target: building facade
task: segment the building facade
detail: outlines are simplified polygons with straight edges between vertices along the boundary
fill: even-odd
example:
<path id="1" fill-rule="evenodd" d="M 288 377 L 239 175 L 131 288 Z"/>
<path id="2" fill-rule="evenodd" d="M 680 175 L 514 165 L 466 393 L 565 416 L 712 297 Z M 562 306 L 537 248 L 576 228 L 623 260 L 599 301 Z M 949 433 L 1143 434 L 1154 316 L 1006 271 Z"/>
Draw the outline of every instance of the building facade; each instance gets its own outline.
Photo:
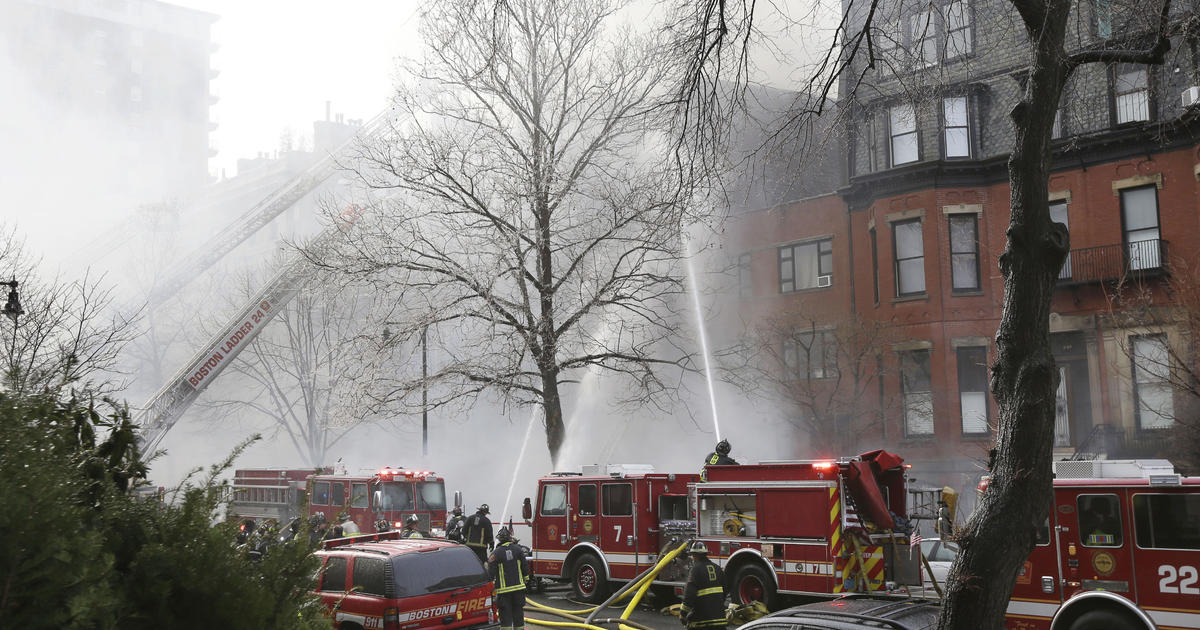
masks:
<path id="1" fill-rule="evenodd" d="M 954 0 L 946 2 L 881 5 L 871 29 L 877 60 L 858 59 L 847 77 L 864 76 L 863 84 L 842 83 L 844 182 L 831 194 L 740 214 L 731 240 L 740 265 L 750 270 L 753 291 L 738 302 L 751 321 L 799 312 L 800 333 L 780 334 L 779 371 L 799 389 L 844 387 L 849 358 L 869 355 L 874 389 L 858 388 L 854 413 L 874 420 L 850 431 L 858 448 L 888 447 L 904 454 L 927 482 L 970 488 L 984 470 L 998 415 L 987 385 L 1004 290 L 997 260 L 1004 249 L 1009 218 L 1008 155 L 1014 134 L 1009 114 L 1023 90 L 1028 45 L 1007 1 Z M 1192 263 L 1200 249 L 1200 115 L 1186 99 L 1200 79 L 1193 43 L 1179 40 L 1163 66 L 1090 64 L 1076 69 L 1061 102 L 1055 127 L 1049 197 L 1051 216 L 1069 227 L 1071 251 L 1052 299 L 1051 342 L 1061 381 L 1057 394 L 1056 456 L 1161 456 L 1184 403 L 1170 383 L 1172 350 L 1186 348 L 1185 329 L 1173 324 L 1171 286 L 1173 262 Z M 1130 19 L 1119 23 L 1112 5 L 1080 3 L 1069 45 L 1117 47 L 1143 41 L 1146 31 Z M 829 352 L 815 331 L 842 348 L 845 327 L 865 323 L 888 329 L 867 352 Z M 811 405 L 798 404 L 796 413 L 812 413 Z"/>

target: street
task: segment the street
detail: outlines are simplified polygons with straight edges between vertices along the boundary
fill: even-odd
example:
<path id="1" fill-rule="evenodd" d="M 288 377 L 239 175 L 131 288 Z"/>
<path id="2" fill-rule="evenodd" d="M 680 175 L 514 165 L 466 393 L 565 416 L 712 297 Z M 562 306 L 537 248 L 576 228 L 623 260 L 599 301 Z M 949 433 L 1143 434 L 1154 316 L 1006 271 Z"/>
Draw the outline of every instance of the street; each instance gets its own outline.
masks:
<path id="1" fill-rule="evenodd" d="M 655 600 L 651 592 L 647 594 L 631 614 L 630 620 L 656 630 L 682 629 L 677 616 L 661 614 L 658 609 L 676 603 L 676 599 L 661 603 Z M 542 593 L 528 592 L 527 600 L 566 611 L 577 611 L 585 609 L 590 605 L 570 601 L 571 590 L 568 585 L 551 584 Z M 529 612 L 531 606 L 527 604 L 526 617 L 527 626 L 532 624 L 532 619 L 552 621 L 568 621 L 567 619 L 546 613 Z M 613 606 L 597 615 L 598 619 L 620 617 L 629 599 L 624 599 L 619 606 Z M 605 624 L 604 627 L 615 627 L 615 624 Z M 586 612 L 579 616 L 587 616 Z"/>

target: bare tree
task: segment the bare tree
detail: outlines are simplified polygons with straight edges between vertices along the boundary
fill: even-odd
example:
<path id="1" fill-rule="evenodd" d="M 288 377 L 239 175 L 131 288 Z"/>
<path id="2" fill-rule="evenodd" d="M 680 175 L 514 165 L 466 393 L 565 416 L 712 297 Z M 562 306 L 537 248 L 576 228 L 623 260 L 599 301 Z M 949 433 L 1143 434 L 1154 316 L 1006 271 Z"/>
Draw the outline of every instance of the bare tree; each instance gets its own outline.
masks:
<path id="1" fill-rule="evenodd" d="M 95 395 L 104 395 L 123 389 L 124 384 L 117 368 L 117 360 L 122 349 L 137 335 L 132 322 L 137 314 L 127 317 L 113 312 L 113 288 L 106 286 L 104 277 L 95 278 L 88 274 L 75 281 L 59 276 L 47 278 L 38 276 L 39 261 L 27 253 L 15 229 L 0 229 L 0 258 L 6 262 L 11 277 L 20 284 L 17 288 L 24 313 L 16 321 L 6 322 L 0 335 L 5 361 L 4 385 L 12 392 L 27 393 L 47 390 L 53 392 L 85 391 Z"/>
<path id="2" fill-rule="evenodd" d="M 228 373 L 205 406 L 215 411 L 218 418 L 253 416 L 270 418 L 277 435 L 284 435 L 307 464 L 316 467 L 327 465 L 327 452 L 353 428 L 374 415 L 376 408 L 359 387 L 371 384 L 385 360 L 383 328 L 373 325 L 373 300 L 351 288 L 342 287 L 319 275 L 310 280 L 228 368 Z M 235 294 L 242 301 L 251 299 L 255 292 L 248 279 Z"/>
<path id="3" fill-rule="evenodd" d="M 761 392 L 782 401 L 795 411 L 788 420 L 809 435 L 809 442 L 818 453 L 834 454 L 856 451 L 865 435 L 879 435 L 886 412 L 900 407 L 896 396 L 885 397 L 881 384 L 890 372 L 882 359 L 898 338 L 895 328 L 854 314 L 837 320 L 799 306 L 787 312 L 769 317 L 751 327 L 735 345 L 721 352 L 723 378 L 745 392 Z"/>
<path id="4" fill-rule="evenodd" d="M 1035 544 L 1036 525 L 1042 522 L 1051 503 L 1052 456 L 1057 376 L 1049 342 L 1049 313 L 1057 276 L 1070 247 L 1066 226 L 1051 220 L 1048 203 L 1052 135 L 1064 88 L 1072 74 L 1088 64 L 1161 64 L 1170 48 L 1170 35 L 1192 28 L 1187 16 L 1171 21 L 1171 0 L 1142 5 L 1061 0 L 994 0 L 975 11 L 1008 19 L 1018 25 L 1026 65 L 1018 77 L 1023 89 L 1010 115 L 1015 138 L 1007 161 L 1011 196 L 1007 246 L 998 263 L 1004 280 L 1003 310 L 997 336 L 998 356 L 992 367 L 991 389 L 1000 411 L 991 486 L 959 536 L 961 549 L 950 578 L 938 628 L 1000 628 L 1017 573 Z M 914 83 L 907 92 L 931 89 L 924 45 L 905 49 L 891 28 L 901 11 L 902 1 L 844 0 L 839 16 L 830 21 L 832 45 L 818 57 L 793 121 L 803 126 L 825 107 L 825 96 L 836 92 L 839 100 L 853 102 L 859 90 L 869 89 L 881 70 L 885 80 Z M 745 45 L 754 27 L 757 4 L 753 1 L 708 0 L 698 3 L 683 3 L 676 32 L 691 53 L 691 70 L 678 90 L 683 141 L 704 151 L 712 138 L 720 139 L 729 122 L 714 105 L 736 101 L 747 61 Z M 1116 37 L 1080 37 L 1098 9 L 1114 16 Z M 722 74 L 732 66 L 734 79 L 722 85 Z M 925 3 L 908 7 L 915 14 L 930 10 Z M 734 96 L 721 98 L 727 85 Z"/>
<path id="5" fill-rule="evenodd" d="M 422 31 L 429 53 L 424 62 L 405 66 L 410 82 L 396 95 L 391 134 L 362 148 L 355 169 L 370 188 L 394 192 L 367 212 L 339 256 L 321 261 L 391 293 L 400 306 L 390 343 L 413 346 L 422 334 L 441 347 L 427 378 L 403 377 L 378 393 L 381 400 L 399 401 L 410 409 L 442 405 L 493 391 L 509 402 L 542 406 L 549 452 L 556 458 L 564 439 L 562 387 L 591 366 L 626 378 L 628 402 L 662 402 L 675 386 L 661 369 L 689 366 L 689 352 L 674 344 L 679 331 L 673 309 L 685 287 L 680 260 L 690 189 L 668 156 L 669 109 L 662 107 L 668 69 L 656 60 L 654 43 L 622 28 L 610 28 L 617 7 L 603 0 L 518 0 L 506 2 L 434 2 Z"/>

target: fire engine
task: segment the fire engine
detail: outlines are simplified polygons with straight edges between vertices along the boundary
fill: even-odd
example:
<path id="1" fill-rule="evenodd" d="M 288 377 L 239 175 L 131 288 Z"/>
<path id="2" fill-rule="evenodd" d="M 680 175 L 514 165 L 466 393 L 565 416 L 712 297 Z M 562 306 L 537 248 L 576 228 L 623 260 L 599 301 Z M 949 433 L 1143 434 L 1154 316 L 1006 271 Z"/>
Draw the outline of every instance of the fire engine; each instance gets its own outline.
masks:
<path id="1" fill-rule="evenodd" d="M 1021 569 L 1009 603 L 1007 625 L 1009 629 L 1089 630 L 1148 630 L 1156 628 L 1200 628 L 1200 477 L 1181 477 L 1167 460 L 1096 460 L 1054 462 L 1053 505 L 1039 533 L 1036 546 Z"/>
<path id="2" fill-rule="evenodd" d="M 919 553 L 909 545 L 907 468 L 899 456 L 875 450 L 856 457 L 834 460 L 774 461 L 751 465 L 706 467 L 707 481 L 701 482 L 696 474 L 631 473 L 623 467 L 554 474 L 539 480 L 536 512 L 526 499 L 533 532 L 533 575 L 572 582 L 576 596 L 591 602 L 601 601 L 610 581 L 629 581 L 667 549 L 690 537 L 707 543 L 711 559 L 724 567 L 734 602 L 762 601 L 771 607 L 777 594 L 829 597 L 848 592 L 873 592 L 898 584 L 919 585 Z M 683 563 L 659 575 L 658 584 L 678 587 L 686 577 Z"/>
<path id="3" fill-rule="evenodd" d="M 376 521 L 384 520 L 397 529 L 402 528 L 406 517 L 412 513 L 418 516 L 420 529 L 436 536 L 443 536 L 446 519 L 446 497 L 443 478 L 430 471 L 386 467 L 377 471 L 356 475 L 335 473 L 330 469 L 243 469 L 235 471 L 231 512 L 237 516 L 261 519 L 274 519 L 282 523 L 300 516 L 323 514 L 331 524 L 344 514 L 354 521 L 362 532 L 374 532 Z"/>

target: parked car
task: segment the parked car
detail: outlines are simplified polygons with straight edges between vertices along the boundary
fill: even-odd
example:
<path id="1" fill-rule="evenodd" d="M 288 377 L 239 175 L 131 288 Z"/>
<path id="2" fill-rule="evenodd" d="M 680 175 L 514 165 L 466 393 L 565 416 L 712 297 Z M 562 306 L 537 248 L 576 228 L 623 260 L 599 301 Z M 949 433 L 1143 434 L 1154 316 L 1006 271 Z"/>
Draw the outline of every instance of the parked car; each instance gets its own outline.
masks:
<path id="1" fill-rule="evenodd" d="M 950 569 L 959 551 L 957 543 L 950 541 L 944 541 L 936 539 L 923 539 L 920 544 L 922 552 L 927 559 L 933 576 L 940 588 L 945 589 L 946 580 Z M 925 589 L 929 592 L 934 592 L 932 581 L 922 565 L 922 576 Z"/>
<path id="2" fill-rule="evenodd" d="M 447 540 L 427 538 L 400 538 L 401 532 L 391 531 L 326 541 L 316 555 L 322 559 L 315 590 L 327 608 L 337 630 L 381 629 L 386 630 L 435 628 L 444 629 L 469 629 L 499 627 L 493 596 L 493 585 L 485 568 L 469 548 Z"/>
<path id="3" fill-rule="evenodd" d="M 797 606 L 778 611 L 740 626 L 739 630 L 851 630 L 882 628 L 894 630 L 930 630 L 936 627 L 939 608 L 938 603 L 921 598 L 873 596 L 858 594 L 851 594 L 840 598 Z"/>

